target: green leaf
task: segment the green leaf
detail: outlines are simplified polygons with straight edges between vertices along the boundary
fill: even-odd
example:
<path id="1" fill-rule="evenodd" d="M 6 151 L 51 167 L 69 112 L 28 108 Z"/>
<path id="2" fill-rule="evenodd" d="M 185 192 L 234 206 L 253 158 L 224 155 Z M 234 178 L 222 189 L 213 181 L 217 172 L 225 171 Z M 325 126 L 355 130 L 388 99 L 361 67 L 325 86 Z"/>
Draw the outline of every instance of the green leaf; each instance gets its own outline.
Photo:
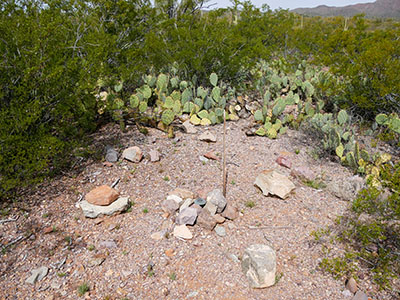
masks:
<path id="1" fill-rule="evenodd" d="M 147 102 L 145 101 L 141 101 L 139 105 L 139 111 L 143 113 L 144 112 L 146 111 L 147 107 Z"/>
<path id="2" fill-rule="evenodd" d="M 163 106 L 166 108 L 170 109 L 173 108 L 174 104 L 175 101 L 174 101 L 172 97 L 168 96 L 165 100 L 165 102 Z"/>
<path id="3" fill-rule="evenodd" d="M 255 133 L 256 134 L 260 136 L 264 136 L 268 133 L 267 132 L 264 127 L 260 127 L 260 129 L 259 127 Z"/>
<path id="4" fill-rule="evenodd" d="M 254 114 L 254 117 L 255 121 L 259 121 L 264 122 L 264 118 L 263 114 L 261 110 L 256 110 Z"/>
<path id="5" fill-rule="evenodd" d="M 336 155 L 340 158 L 342 158 L 344 153 L 344 148 L 343 144 L 340 143 L 339 146 L 336 147 L 335 152 L 336 150 Z"/>
<path id="6" fill-rule="evenodd" d="M 208 118 L 209 118 L 209 114 L 208 111 L 204 110 L 200 110 L 202 111 L 198 112 L 197 116 L 198 114 L 198 118 L 199 116 L 201 119 Z"/>
<path id="7" fill-rule="evenodd" d="M 388 123 L 389 118 L 388 117 L 386 114 L 378 114 L 375 119 L 378 124 L 381 125 L 387 125 Z"/>
<path id="8" fill-rule="evenodd" d="M 116 91 L 117 93 L 121 91 L 123 87 L 123 83 L 122 82 L 114 86 L 115 93 Z"/>
<path id="9" fill-rule="evenodd" d="M 214 87 L 216 86 L 218 81 L 218 77 L 217 74 L 213 73 L 210 75 L 210 82 Z"/>
<path id="10" fill-rule="evenodd" d="M 130 99 L 130 104 L 131 108 L 137 108 L 139 104 L 139 102 L 140 102 L 138 97 L 134 94 L 133 95 L 132 94 L 130 98 L 129 101 Z"/>
<path id="11" fill-rule="evenodd" d="M 202 122 L 201 121 L 197 116 L 196 114 L 193 114 L 190 119 L 190 122 L 194 125 L 198 125 Z"/>
<path id="12" fill-rule="evenodd" d="M 168 126 L 169 125 L 172 123 L 175 117 L 175 113 L 172 110 L 168 109 L 162 113 L 161 120 L 164 124 Z"/>
<path id="13" fill-rule="evenodd" d="M 348 115 L 346 111 L 344 110 L 340 110 L 338 114 L 337 118 L 339 125 L 342 125 L 346 123 L 348 119 Z"/>

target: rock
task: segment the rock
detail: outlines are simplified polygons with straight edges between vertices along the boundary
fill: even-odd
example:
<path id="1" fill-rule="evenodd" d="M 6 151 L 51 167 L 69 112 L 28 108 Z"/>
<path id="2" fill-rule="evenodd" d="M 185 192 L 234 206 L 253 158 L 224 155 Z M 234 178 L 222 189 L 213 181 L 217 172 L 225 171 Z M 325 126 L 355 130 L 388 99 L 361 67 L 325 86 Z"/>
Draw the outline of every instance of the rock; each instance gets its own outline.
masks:
<path id="1" fill-rule="evenodd" d="M 276 255 L 274 250 L 270 247 L 266 245 L 260 244 L 255 244 L 248 247 L 245 251 L 242 260 L 242 269 L 244 273 L 248 279 L 251 287 L 256 288 L 263 288 L 271 286 L 275 284 L 276 262 Z"/>
<path id="2" fill-rule="evenodd" d="M 202 207 L 196 204 L 192 204 L 194 205 L 189 206 L 196 209 L 197 213 L 198 216 L 200 213 L 203 209 Z"/>
<path id="3" fill-rule="evenodd" d="M 111 204 L 107 206 L 103 206 L 95 205 L 91 204 L 85 200 L 80 202 L 79 204 L 85 216 L 86 217 L 91 218 L 95 218 L 99 216 L 108 215 L 113 215 L 119 213 L 120 213 L 125 210 L 126 210 L 129 204 L 129 197 L 120 197 L 115 201 Z"/>
<path id="4" fill-rule="evenodd" d="M 205 154 L 204 155 L 205 158 L 213 160 L 219 160 L 219 159 L 214 153 L 210 151 L 211 152 L 208 152 Z"/>
<path id="5" fill-rule="evenodd" d="M 108 240 L 100 242 L 100 247 L 104 247 L 109 249 L 113 248 L 117 248 L 117 245 L 115 241 L 113 240 Z"/>
<path id="6" fill-rule="evenodd" d="M 194 201 L 194 200 L 190 198 L 187 198 L 181 205 L 179 209 L 179 212 L 183 212 L 181 211 L 188 207 L 192 205 Z"/>
<path id="7" fill-rule="evenodd" d="M 351 201 L 355 198 L 359 191 L 363 188 L 365 184 L 364 179 L 359 176 L 355 175 L 350 177 L 339 180 L 332 181 L 327 184 L 327 189 L 334 195 L 339 198 L 347 201 Z"/>
<path id="8" fill-rule="evenodd" d="M 140 162 L 143 156 L 143 152 L 142 151 L 139 147 L 135 146 L 131 147 L 130 147 L 124 150 L 122 154 L 123 159 L 125 159 L 129 161 L 137 163 L 138 162 Z"/>
<path id="9" fill-rule="evenodd" d="M 288 196 L 293 189 L 295 189 L 295 185 L 285 176 L 274 170 L 266 170 L 261 173 L 256 179 L 254 184 L 260 188 L 265 196 L 268 196 L 269 194 L 276 195 L 284 200 Z"/>
<path id="10" fill-rule="evenodd" d="M 92 190 L 85 196 L 85 200 L 91 204 L 96 205 L 105 206 L 109 205 L 115 201 L 119 196 L 119 192 L 112 188 L 106 185 L 102 185 Z"/>
<path id="11" fill-rule="evenodd" d="M 218 236 L 222 237 L 226 236 L 226 231 L 224 227 L 219 225 L 217 225 L 214 229 L 214 230 Z"/>
<path id="12" fill-rule="evenodd" d="M 184 225 L 182 224 L 189 225 L 194 225 L 195 222 L 197 218 L 197 211 L 195 208 L 191 207 L 186 207 L 180 212 L 176 219 L 176 223 L 179 225 Z"/>
<path id="13" fill-rule="evenodd" d="M 203 163 L 207 163 L 209 159 L 203 156 L 199 156 L 199 160 Z"/>
<path id="14" fill-rule="evenodd" d="M 179 203 L 173 199 L 167 198 L 162 203 L 162 207 L 163 211 L 167 212 L 168 213 L 173 213 L 179 209 Z"/>
<path id="15" fill-rule="evenodd" d="M 225 222 L 226 219 L 222 216 L 218 214 L 214 214 L 216 215 L 213 215 L 213 217 L 217 223 L 217 224 L 221 224 Z"/>
<path id="16" fill-rule="evenodd" d="M 42 266 L 42 267 L 35 269 L 31 271 L 31 276 L 27 278 L 25 282 L 31 284 L 35 284 L 36 281 L 40 281 L 41 280 L 48 274 L 49 268 L 45 266 Z"/>
<path id="17" fill-rule="evenodd" d="M 227 203 L 227 202 L 221 190 L 217 189 L 215 189 L 209 193 L 207 197 L 207 203 L 211 203 L 217 206 L 217 213 L 221 213 L 224 209 Z"/>
<path id="18" fill-rule="evenodd" d="M 106 154 L 105 159 L 108 163 L 109 162 L 113 163 L 118 161 L 118 153 L 113 147 L 109 146 L 107 146 L 106 149 Z"/>
<path id="19" fill-rule="evenodd" d="M 152 162 L 156 162 L 160 161 L 160 153 L 156 150 L 150 150 L 149 154 L 150 156 L 150 161 Z"/>
<path id="20" fill-rule="evenodd" d="M 200 212 L 200 213 L 197 218 L 197 224 L 201 227 L 205 229 L 207 229 L 211 231 L 213 230 L 217 223 L 213 217 L 211 215 L 208 210 L 204 209 Z"/>
<path id="21" fill-rule="evenodd" d="M 236 207 L 235 207 L 231 205 L 227 205 L 225 209 L 224 210 L 221 215 L 225 218 L 230 220 L 234 220 L 239 217 L 239 213 Z"/>
<path id="22" fill-rule="evenodd" d="M 282 166 L 290 169 L 292 165 L 292 164 L 289 158 L 284 156 L 279 156 L 276 160 L 277 163 Z"/>
<path id="23" fill-rule="evenodd" d="M 202 207 L 205 205 L 206 205 L 207 201 L 204 199 L 199 197 L 194 200 L 194 204 L 198 205 Z"/>
<path id="24" fill-rule="evenodd" d="M 173 231 L 173 235 L 176 237 L 186 239 L 192 239 L 193 237 L 192 233 L 190 231 L 186 226 L 187 225 L 176 225 Z"/>
<path id="25" fill-rule="evenodd" d="M 179 206 L 180 206 L 183 201 L 184 200 L 180 197 L 176 195 L 168 195 L 166 199 L 169 200 L 175 201 Z"/>
<path id="26" fill-rule="evenodd" d="M 208 203 L 204 206 L 204 210 L 208 211 L 208 213 L 212 216 L 216 214 L 217 210 L 217 206 L 211 203 L 212 202 L 206 202 Z"/>
<path id="27" fill-rule="evenodd" d="M 216 139 L 215 135 L 208 131 L 203 132 L 199 137 L 200 142 L 201 141 L 210 142 L 214 142 L 215 144 L 216 140 Z"/>
<path id="28" fill-rule="evenodd" d="M 161 231 L 157 231 L 159 232 L 155 232 L 150 235 L 150 237 L 154 240 L 159 241 L 163 239 L 165 235 L 165 233 Z"/>
<path id="29" fill-rule="evenodd" d="M 180 188 L 176 188 L 176 189 L 168 193 L 168 195 L 175 195 L 183 199 L 183 200 L 189 198 L 190 198 L 194 199 L 195 197 L 194 193 L 189 190 Z"/>
<path id="30" fill-rule="evenodd" d="M 182 125 L 183 125 L 184 129 L 185 132 L 189 134 L 196 134 L 197 132 L 197 130 L 194 125 L 190 123 L 190 120 L 186 120 Z"/>
<path id="31" fill-rule="evenodd" d="M 348 289 L 352 294 L 355 294 L 357 291 L 358 290 L 357 283 L 353 277 L 350 277 L 346 282 L 345 286 L 347 290 Z"/>
<path id="32" fill-rule="evenodd" d="M 198 292 L 196 291 L 192 291 L 194 292 L 190 292 L 187 296 L 187 298 L 192 298 L 197 296 L 198 294 Z"/>
<path id="33" fill-rule="evenodd" d="M 342 293 L 344 297 L 349 298 L 354 296 L 355 295 L 348 290 L 346 288 L 343 292 L 342 290 Z"/>
<path id="34" fill-rule="evenodd" d="M 357 292 L 352 299 L 353 300 L 368 300 L 368 296 L 363 292 L 359 290 L 358 292 L 357 290 Z"/>
<path id="35" fill-rule="evenodd" d="M 300 179 L 301 180 L 312 181 L 314 180 L 316 176 L 312 170 L 306 166 L 297 166 L 292 168 L 291 173 L 292 176 Z"/>
<path id="36" fill-rule="evenodd" d="M 89 259 L 88 263 L 88 267 L 94 267 L 99 266 L 105 261 L 106 257 L 102 254 L 98 254 Z"/>

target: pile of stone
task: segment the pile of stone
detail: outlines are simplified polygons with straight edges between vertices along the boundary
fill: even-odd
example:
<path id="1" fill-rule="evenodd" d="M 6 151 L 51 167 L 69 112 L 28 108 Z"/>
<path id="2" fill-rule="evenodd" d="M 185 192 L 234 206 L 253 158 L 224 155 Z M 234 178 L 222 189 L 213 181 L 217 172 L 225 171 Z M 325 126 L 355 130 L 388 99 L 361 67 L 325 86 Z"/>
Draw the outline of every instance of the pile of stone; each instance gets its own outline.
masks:
<path id="1" fill-rule="evenodd" d="M 192 226 L 197 225 L 209 231 L 215 230 L 218 235 L 222 236 L 226 235 L 224 227 L 216 225 L 224 223 L 226 219 L 231 220 L 236 219 L 239 215 L 238 211 L 235 207 L 228 205 L 225 197 L 219 189 L 215 189 L 209 193 L 206 198 L 196 197 L 194 193 L 188 190 L 180 188 L 177 188 L 169 193 L 165 200 L 162 203 L 162 209 L 169 215 L 175 217 L 175 226 L 173 230 L 173 236 L 184 239 L 192 239 L 193 236 L 190 230 L 187 226 Z"/>
<path id="2" fill-rule="evenodd" d="M 109 216 L 120 213 L 127 209 L 129 204 L 129 197 L 120 197 L 119 192 L 113 188 L 106 185 L 102 185 L 94 189 L 87 193 L 84 200 L 79 203 L 79 207 L 80 206 L 85 216 L 89 218 L 94 218 L 105 215 L 109 215 Z"/>

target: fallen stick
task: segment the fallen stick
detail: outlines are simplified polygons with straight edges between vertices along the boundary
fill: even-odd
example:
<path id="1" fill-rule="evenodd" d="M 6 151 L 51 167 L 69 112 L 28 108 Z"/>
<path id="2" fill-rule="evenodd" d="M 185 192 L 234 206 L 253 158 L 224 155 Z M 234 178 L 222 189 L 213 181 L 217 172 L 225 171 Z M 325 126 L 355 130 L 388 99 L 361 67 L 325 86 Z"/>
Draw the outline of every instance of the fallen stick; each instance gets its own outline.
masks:
<path id="1" fill-rule="evenodd" d="M 4 219 L 6 220 L 0 220 L 0 224 L 8 223 L 9 222 L 13 222 L 19 219 L 18 218 L 17 216 L 16 218 L 12 219 L 14 218 Z"/>
<path id="2" fill-rule="evenodd" d="M 226 160 L 226 113 L 224 109 L 224 113 L 223 115 L 224 119 L 223 132 L 223 196 L 226 197 L 226 185 L 227 179 Z"/>

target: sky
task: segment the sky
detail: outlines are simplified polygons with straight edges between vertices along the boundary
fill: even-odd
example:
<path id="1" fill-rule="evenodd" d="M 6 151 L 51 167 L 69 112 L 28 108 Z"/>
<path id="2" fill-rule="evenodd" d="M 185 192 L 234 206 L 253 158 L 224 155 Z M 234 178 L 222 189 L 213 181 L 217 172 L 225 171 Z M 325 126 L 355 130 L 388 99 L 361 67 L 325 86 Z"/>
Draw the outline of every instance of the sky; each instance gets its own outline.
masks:
<path id="1" fill-rule="evenodd" d="M 271 9 L 283 8 L 284 9 L 292 9 L 300 7 L 315 7 L 320 5 L 337 6 L 343 6 L 360 3 L 366 3 L 375 2 L 375 0 L 303 0 L 299 1 L 293 0 L 250 0 L 255 6 L 260 7 L 264 4 L 268 4 Z M 207 4 L 217 3 L 217 6 L 212 6 L 212 8 L 220 7 L 224 7 L 231 6 L 231 2 L 228 0 L 210 0 Z"/>

